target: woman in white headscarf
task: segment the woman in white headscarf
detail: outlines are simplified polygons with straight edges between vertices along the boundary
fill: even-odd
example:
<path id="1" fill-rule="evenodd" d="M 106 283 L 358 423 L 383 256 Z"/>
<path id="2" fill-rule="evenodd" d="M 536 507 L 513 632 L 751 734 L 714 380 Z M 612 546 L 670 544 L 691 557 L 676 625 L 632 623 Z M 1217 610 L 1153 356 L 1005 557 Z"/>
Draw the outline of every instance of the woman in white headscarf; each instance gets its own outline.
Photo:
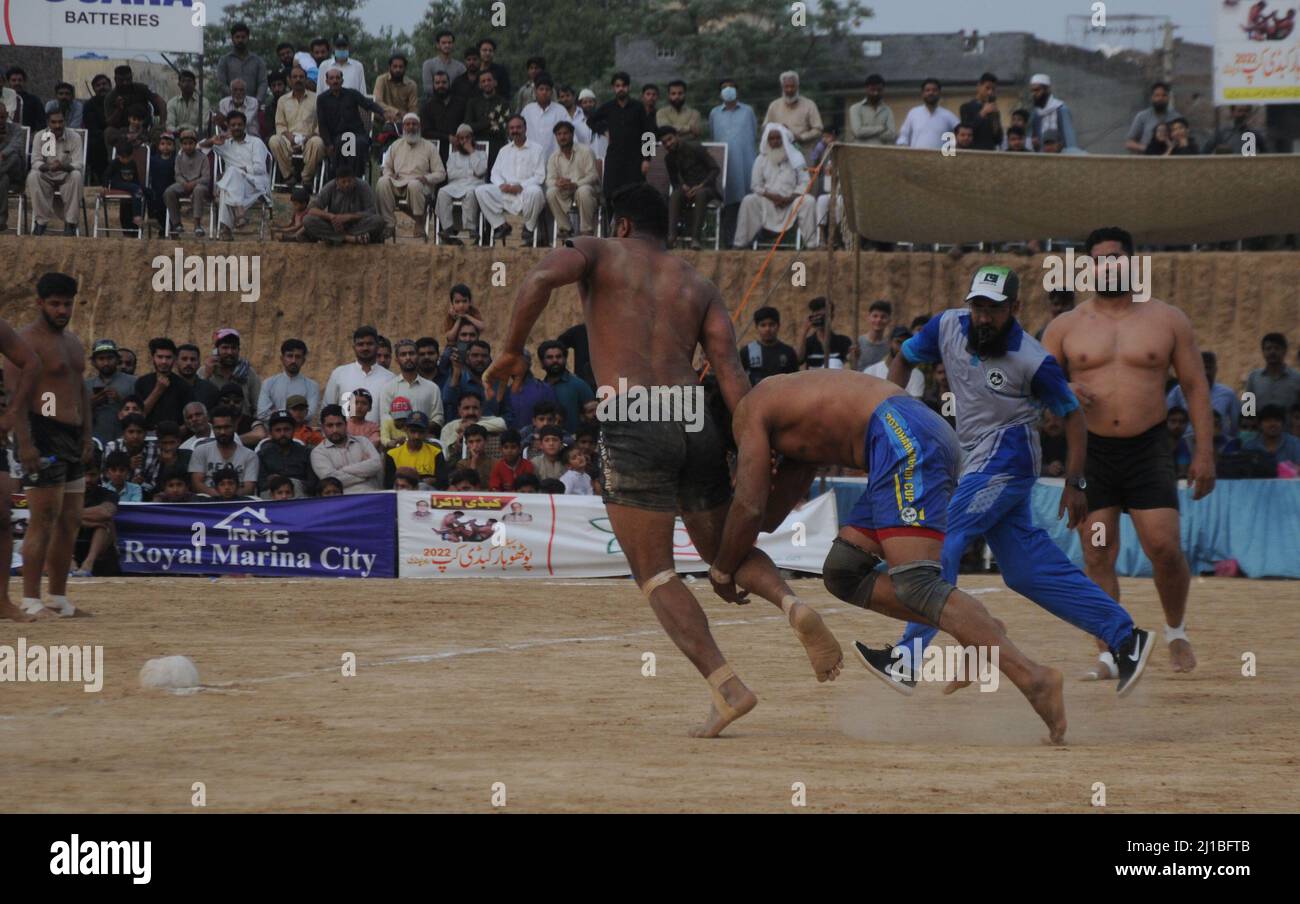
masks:
<path id="1" fill-rule="evenodd" d="M 798 202 L 808 183 L 805 158 L 789 129 L 777 123 L 770 123 L 764 127 L 759 146 L 759 154 L 753 165 L 750 192 L 741 202 L 733 245 L 736 249 L 747 247 L 761 229 L 777 233 L 796 221 L 806 247 L 813 248 L 818 244 L 815 200 L 811 195 Z"/>

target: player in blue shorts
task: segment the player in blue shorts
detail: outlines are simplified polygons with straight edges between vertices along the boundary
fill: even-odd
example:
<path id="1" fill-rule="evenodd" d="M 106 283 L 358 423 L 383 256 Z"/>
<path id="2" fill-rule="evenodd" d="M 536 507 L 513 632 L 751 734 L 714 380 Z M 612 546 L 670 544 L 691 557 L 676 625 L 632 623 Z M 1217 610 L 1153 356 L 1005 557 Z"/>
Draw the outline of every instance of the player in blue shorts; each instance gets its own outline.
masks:
<path id="1" fill-rule="evenodd" d="M 962 552 L 980 535 L 986 539 L 1008 587 L 1106 644 L 1119 670 L 1118 694 L 1131 692 L 1142 673 L 1151 649 L 1150 633 L 1137 628 L 1125 609 L 1084 574 L 1034 522 L 1028 499 L 1040 471 L 1041 455 L 1037 424 L 1044 406 L 1065 419 L 1069 453 L 1058 516 L 1068 511 L 1071 530 L 1087 513 L 1085 469 L 1087 429 L 1083 413 L 1058 363 L 1017 322 L 1019 280 L 1015 272 L 1003 266 L 984 266 L 975 273 L 965 309 L 952 309 L 932 318 L 921 332 L 907 341 L 890 366 L 890 379 L 905 387 L 915 364 L 943 362 L 947 373 L 962 451 L 961 476 L 949 504 L 942 556 L 943 580 L 956 584 Z M 910 622 L 897 648 L 872 649 L 857 641 L 854 650 L 870 672 L 905 694 L 915 685 L 913 667 L 937 631 L 932 625 Z M 858 523 L 856 510 L 849 523 Z M 956 682 L 950 690 L 970 682 Z"/>
<path id="2" fill-rule="evenodd" d="M 947 631 L 964 646 L 998 650 L 998 667 L 1021 690 L 1049 728 L 1051 742 L 1062 743 L 1066 728 L 1061 672 L 1032 662 L 1011 643 L 1002 627 L 978 601 L 943 579 L 939 562 L 947 521 L 948 501 L 956 482 L 961 457 L 955 434 L 942 418 L 889 382 L 851 371 L 822 369 L 765 378 L 734 409 L 732 427 L 738 450 L 734 496 L 709 575 L 716 591 L 725 599 L 736 599 L 735 571 L 753 546 L 761 527 L 779 522 L 806 493 L 818 466 L 840 465 L 869 471 L 870 486 L 855 510 L 852 525 L 842 528 L 825 563 L 824 580 L 835 596 L 907 622 L 918 619 Z M 882 558 L 889 568 L 885 574 L 876 569 Z"/>

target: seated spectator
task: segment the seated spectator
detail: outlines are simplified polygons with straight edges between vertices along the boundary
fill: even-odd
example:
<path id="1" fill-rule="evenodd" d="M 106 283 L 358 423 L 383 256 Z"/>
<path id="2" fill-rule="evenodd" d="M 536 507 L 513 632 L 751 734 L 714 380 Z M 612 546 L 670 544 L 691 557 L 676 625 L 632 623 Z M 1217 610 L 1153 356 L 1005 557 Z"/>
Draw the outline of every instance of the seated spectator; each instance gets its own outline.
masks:
<path id="1" fill-rule="evenodd" d="M 436 383 L 421 376 L 419 372 L 419 356 L 416 341 L 401 338 L 396 344 L 395 353 L 397 364 L 397 372 L 395 377 L 382 386 L 378 395 L 379 411 L 381 418 L 381 439 L 387 449 L 399 444 L 403 440 L 392 441 L 393 404 L 399 397 L 406 400 L 406 411 L 420 411 L 427 416 L 433 428 L 440 429 L 445 419 L 441 391 Z"/>
<path id="2" fill-rule="evenodd" d="M 247 481 L 241 481 L 239 472 L 236 468 L 229 466 L 220 466 L 212 473 L 212 490 L 208 495 L 210 499 L 226 502 L 245 501 L 252 501 L 256 498 L 248 494 L 252 491 L 247 490 Z"/>
<path id="3" fill-rule="evenodd" d="M 345 74 L 335 61 L 325 65 L 325 85 L 318 86 L 317 109 L 318 129 L 323 142 L 326 157 L 334 164 L 349 162 L 363 166 L 370 156 L 371 141 L 362 116 L 363 111 L 368 111 L 390 123 L 397 118 L 364 93 L 364 88 L 347 85 Z M 352 143 L 355 155 L 351 161 L 341 153 Z M 356 61 L 349 61 L 351 65 L 360 66 Z"/>
<path id="4" fill-rule="evenodd" d="M 720 198 L 717 182 L 720 174 L 720 168 L 713 156 L 695 141 L 686 140 L 672 126 L 661 126 L 659 136 L 666 152 L 665 163 L 673 190 L 669 197 L 669 228 L 667 244 L 670 249 L 677 244 L 678 223 L 688 215 L 690 220 L 688 236 L 689 245 L 692 250 L 699 250 L 702 226 L 710 203 Z"/>
<path id="5" fill-rule="evenodd" d="M 412 412 L 412 406 L 410 400 L 403 396 L 398 396 L 391 401 L 388 415 L 384 418 L 380 433 L 381 441 L 381 447 L 386 450 L 392 449 L 405 443 L 406 437 L 404 430 L 407 419 Z"/>
<path id="6" fill-rule="evenodd" d="M 448 460 L 449 465 L 453 465 L 466 455 L 463 432 L 473 424 L 482 424 L 489 436 L 486 449 L 489 454 L 495 456 L 499 455 L 499 446 L 498 435 L 507 429 L 507 423 L 500 417 L 482 415 L 482 398 L 477 394 L 470 392 L 462 396 L 457 411 L 458 417 L 443 427 L 440 436 L 440 443 Z"/>
<path id="7" fill-rule="evenodd" d="M 1188 439 L 1190 435 L 1187 430 L 1189 423 L 1189 416 L 1186 408 L 1179 405 L 1168 407 L 1166 419 L 1166 426 L 1173 449 L 1173 457 L 1175 465 L 1176 475 L 1179 479 L 1184 479 L 1187 475 L 1192 456 L 1191 449 Z"/>
<path id="8" fill-rule="evenodd" d="M 408 467 L 400 467 L 395 471 L 394 486 L 395 490 L 403 491 L 420 490 L 420 478 L 418 473 L 414 468 Z"/>
<path id="9" fill-rule="evenodd" d="M 273 501 L 281 501 L 294 499 L 297 494 L 295 486 L 291 479 L 283 475 L 276 475 L 267 480 L 266 497 Z"/>
<path id="10" fill-rule="evenodd" d="M 337 164 L 335 178 L 326 184 L 311 203 L 304 222 L 304 231 L 309 241 L 322 241 L 332 244 L 358 244 L 383 243 L 385 222 L 378 212 L 374 193 L 365 182 L 357 178 L 353 163 L 345 158 Z"/>
<path id="11" fill-rule="evenodd" d="M 266 136 L 274 136 L 276 132 L 276 120 L 278 105 L 287 92 L 288 78 L 284 73 L 277 71 L 270 75 L 267 81 L 270 91 L 270 97 L 263 105 L 259 113 L 259 135 Z"/>
<path id="12" fill-rule="evenodd" d="M 85 472 L 86 485 L 82 505 L 81 522 L 75 542 L 71 567 L 71 577 L 90 577 L 95 573 L 97 564 L 101 574 L 116 573 L 116 568 L 104 568 L 109 564 L 116 564 L 116 536 L 114 518 L 118 510 L 118 500 L 114 492 L 101 483 L 100 460 L 97 454 Z M 80 553 L 80 564 L 76 563 Z"/>
<path id="13" fill-rule="evenodd" d="M 288 397 L 287 408 L 295 421 L 294 438 L 302 442 L 310 448 L 320 443 L 323 438 L 321 432 L 310 426 L 308 420 L 310 405 L 307 398 L 301 395 L 293 395 Z"/>
<path id="14" fill-rule="evenodd" d="M 243 79 L 234 79 L 230 85 L 231 94 L 220 101 L 214 119 L 217 126 L 224 131 L 228 128 L 228 117 L 231 112 L 238 111 L 243 113 L 246 121 L 248 134 L 260 138 L 261 134 L 258 99 L 247 91 L 247 85 Z"/>
<path id="15" fill-rule="evenodd" d="M 1284 431 L 1286 411 L 1278 405 L 1267 405 L 1259 411 L 1259 435 L 1242 447 L 1244 451 L 1262 452 L 1272 455 L 1280 462 L 1300 463 L 1300 439 Z"/>
<path id="16" fill-rule="evenodd" d="M 377 76 L 373 88 L 373 99 L 391 116 L 393 121 L 406 114 L 415 114 L 418 106 L 418 86 L 415 80 L 406 78 L 408 62 L 406 56 L 400 53 L 394 53 L 389 58 L 387 71 Z"/>
<path id="17" fill-rule="evenodd" d="M 451 471 L 448 480 L 448 491 L 459 492 L 470 492 L 481 489 L 478 472 L 468 468 L 458 468 Z"/>
<path id="18" fill-rule="evenodd" d="M 344 489 L 342 483 L 338 478 L 330 477 L 321 479 L 319 493 L 319 497 L 339 496 L 344 495 Z"/>
<path id="19" fill-rule="evenodd" d="M 319 479 L 334 478 L 339 485 L 342 493 L 349 494 L 382 490 L 383 464 L 379 453 L 372 441 L 348 433 L 348 421 L 339 405 L 330 404 L 323 407 L 321 420 L 324 436 L 324 440 L 312 449 L 311 458 L 313 469 Z M 326 492 L 322 486 L 322 495 L 333 495 Z"/>
<path id="20" fill-rule="evenodd" d="M 244 445 L 252 449 L 267 436 L 266 427 L 259 421 L 255 420 L 242 406 L 247 404 L 244 387 L 237 383 L 231 382 L 222 386 L 218 393 L 219 406 L 225 406 L 235 413 L 235 423 L 237 439 Z"/>
<path id="21" fill-rule="evenodd" d="M 565 451 L 564 459 L 567 467 L 560 479 L 564 486 L 566 495 L 592 495 L 600 490 L 587 472 L 588 460 L 586 453 L 580 448 L 572 446 Z"/>
<path id="22" fill-rule="evenodd" d="M 295 67 L 288 77 L 289 91 L 278 99 L 275 114 L 275 130 L 267 144 L 288 184 L 292 187 L 311 185 L 324 154 L 325 147 L 318 130 L 317 117 L 316 92 L 308 90 L 306 72 L 300 67 Z M 302 157 L 299 162 L 294 159 L 294 151 L 301 151 Z"/>
<path id="23" fill-rule="evenodd" d="M 1253 393 L 1258 411 L 1270 405 L 1280 406 L 1285 412 L 1300 401 L 1300 371 L 1287 366 L 1285 362 L 1287 343 L 1286 336 L 1279 332 L 1271 332 L 1262 337 L 1260 346 L 1266 366 L 1251 371 L 1246 379 L 1245 391 Z"/>
<path id="24" fill-rule="evenodd" d="M 369 414 L 373 405 L 373 398 L 369 390 L 359 387 L 352 391 L 352 412 L 347 421 L 347 433 L 352 436 L 368 440 L 378 449 L 383 445 L 380 436 L 380 426 L 377 421 L 369 420 Z"/>
<path id="25" fill-rule="evenodd" d="M 523 494 L 532 493 L 540 493 L 540 482 L 535 473 L 522 474 L 516 479 L 515 492 Z M 531 520 L 531 516 L 528 516 L 528 520 Z"/>
<path id="26" fill-rule="evenodd" d="M 543 400 L 535 404 L 532 412 L 531 423 L 520 431 L 522 444 L 527 458 L 533 458 L 540 454 L 540 432 L 543 427 L 550 425 L 562 427 L 561 421 L 562 413 L 557 403 L 547 400 Z M 567 435 L 564 440 L 568 441 Z"/>
<path id="27" fill-rule="evenodd" d="M 192 402 L 184 406 L 183 417 L 188 438 L 182 441 L 179 449 L 191 452 L 201 442 L 214 438 L 206 406 L 199 402 Z"/>
<path id="28" fill-rule="evenodd" d="M 891 331 L 889 350 L 885 358 L 866 368 L 863 373 L 884 380 L 889 380 L 889 368 L 892 361 L 901 351 L 902 344 L 910 338 L 912 334 L 908 327 L 897 326 Z M 924 395 L 925 385 L 924 374 L 918 369 L 913 368 L 905 391 L 914 398 L 920 398 Z"/>
<path id="29" fill-rule="evenodd" d="M 391 235 L 396 234 L 396 211 L 399 200 L 406 200 L 419 237 L 427 238 L 424 231 L 426 208 L 438 187 L 447 180 L 447 174 L 439 155 L 431 142 L 420 135 L 420 118 L 414 112 L 406 113 L 402 120 L 402 138 L 393 143 L 384 157 L 381 176 L 376 187 L 378 211 Z"/>
<path id="30" fill-rule="evenodd" d="M 563 447 L 563 431 L 557 426 L 549 425 L 539 430 L 541 455 L 530 460 L 540 480 L 544 481 L 551 478 L 560 479 L 567 469 L 567 465 L 562 455 Z"/>
<path id="31" fill-rule="evenodd" d="M 128 479 L 139 485 L 144 493 L 151 493 L 156 483 L 158 472 L 158 454 L 157 441 L 148 439 L 145 418 L 137 413 L 130 413 L 122 416 L 122 435 L 120 439 L 107 443 L 104 449 L 105 458 L 117 452 L 124 453 L 128 460 Z"/>
<path id="32" fill-rule="evenodd" d="M 77 129 L 83 128 L 83 117 L 84 107 L 83 102 L 75 98 L 75 89 L 73 85 L 66 82 L 58 82 L 55 86 L 55 99 L 47 102 L 44 107 L 46 115 L 57 110 L 63 113 L 67 127 Z"/>
<path id="33" fill-rule="evenodd" d="M 197 239 L 205 236 L 204 220 L 208 202 L 211 196 L 211 174 L 207 156 L 198 149 L 198 138 L 195 129 L 184 129 L 180 134 L 181 149 L 174 161 L 174 182 L 163 191 L 163 205 L 170 214 L 173 238 L 183 237 L 183 221 L 180 206 L 181 198 L 189 198 L 192 204 L 193 234 Z"/>
<path id="34" fill-rule="evenodd" d="M 410 467 L 415 469 L 420 478 L 439 482 L 446 476 L 446 458 L 440 443 L 427 441 L 429 425 L 428 418 L 421 412 L 412 412 L 406 420 L 405 428 L 406 442 L 387 453 L 397 467 Z"/>
<path id="35" fill-rule="evenodd" d="M 554 478 L 548 478 L 540 481 L 538 489 L 538 492 L 548 494 L 565 494 L 565 486 L 562 480 Z"/>
<path id="36" fill-rule="evenodd" d="M 532 464 L 522 457 L 522 443 L 520 433 L 516 430 L 510 429 L 503 432 L 500 437 L 501 457 L 494 464 L 488 478 L 487 485 L 490 490 L 498 492 L 509 492 L 517 489 L 520 477 L 535 474 Z"/>
<path id="37" fill-rule="evenodd" d="M 765 306 L 755 312 L 754 321 L 757 338 L 739 349 L 739 357 L 752 385 L 756 385 L 764 378 L 784 373 L 792 373 L 798 370 L 798 357 L 795 349 L 779 341 L 780 314 L 775 307 Z"/>
<path id="38" fill-rule="evenodd" d="M 831 332 L 830 324 L 835 308 L 822 296 L 811 300 L 808 306 L 809 314 L 804 323 L 798 345 L 800 349 L 799 359 L 805 370 L 825 367 L 832 369 L 841 369 L 850 365 L 853 351 L 853 341 L 848 336 Z M 826 344 L 830 345 L 829 362 L 825 349 Z"/>
<path id="39" fill-rule="evenodd" d="M 131 195 L 130 204 L 119 204 L 119 220 L 121 229 L 131 236 L 135 236 L 142 225 L 145 209 L 145 194 L 144 177 L 134 157 L 133 149 L 124 141 L 116 146 L 114 159 L 110 162 L 108 177 L 108 186 L 111 190 L 125 192 Z"/>
<path id="40" fill-rule="evenodd" d="M 260 200 L 266 199 L 271 190 L 272 177 L 266 166 L 267 149 L 258 137 L 248 134 L 247 120 L 243 112 L 233 109 L 227 116 L 228 132 L 200 141 L 198 147 L 211 150 L 223 163 L 222 175 L 216 184 L 217 193 L 219 238 L 229 241 L 233 239 L 233 230 L 247 222 L 246 210 Z"/>
<path id="41" fill-rule="evenodd" d="M 180 430 L 179 425 L 171 421 L 161 421 L 157 426 L 155 432 L 158 460 L 153 490 L 156 490 L 161 474 L 176 470 L 187 472 L 191 451 L 181 449 Z"/>
<path id="42" fill-rule="evenodd" d="M 476 189 L 484 184 L 487 171 L 488 154 L 476 146 L 473 129 L 463 122 L 456 130 L 446 162 L 447 181 L 437 194 L 435 211 L 443 242 L 450 245 L 461 245 L 454 219 L 454 201 L 462 202 L 461 226 L 478 239 L 479 210 Z"/>
<path id="43" fill-rule="evenodd" d="M 804 156 L 787 127 L 771 122 L 764 129 L 758 157 L 752 166 L 750 193 L 741 200 L 733 243 L 735 249 L 747 248 L 762 229 L 778 234 L 797 223 L 805 245 L 809 250 L 818 246 L 819 238 L 816 222 L 815 201 L 807 199 L 795 209 L 795 202 L 800 196 L 807 181 Z"/>
<path id="44" fill-rule="evenodd" d="M 160 477 L 161 490 L 153 497 L 153 502 L 174 503 L 185 503 L 194 501 L 194 494 L 192 493 L 188 473 L 177 470 L 171 470 L 163 473 Z"/>
<path id="45" fill-rule="evenodd" d="M 189 467 L 192 489 L 197 495 L 219 493 L 215 475 L 218 470 L 232 470 L 237 478 L 236 492 L 245 497 L 255 494 L 258 482 L 260 463 L 258 456 L 239 441 L 236 435 L 236 426 L 239 415 L 235 409 L 223 405 L 213 412 L 211 418 L 214 441 L 197 445 L 191 456 Z"/>
<path id="46" fill-rule="evenodd" d="M 1240 403 L 1235 392 L 1231 387 L 1216 382 L 1217 374 L 1217 357 L 1213 351 L 1203 351 L 1201 356 L 1210 390 L 1211 406 L 1213 411 L 1223 415 L 1226 435 L 1231 437 L 1236 435 L 1240 408 Z M 1181 385 L 1177 385 L 1168 393 L 1166 401 L 1167 409 L 1177 406 L 1187 409 L 1187 403 Z"/>
<path id="47" fill-rule="evenodd" d="M 48 224 L 55 216 L 55 200 L 61 201 L 63 207 L 64 235 L 76 235 L 84 175 L 82 171 L 82 141 L 79 134 L 67 128 L 61 110 L 49 114 L 46 130 L 32 133 L 32 148 L 26 184 L 28 195 L 32 202 L 34 221 L 33 235 L 45 235 Z"/>
<path id="48" fill-rule="evenodd" d="M 131 458 L 125 451 L 115 451 L 105 455 L 103 461 L 103 475 L 102 482 L 105 487 L 114 491 L 120 502 L 144 502 L 144 497 L 141 485 L 127 479 L 131 469 Z"/>
<path id="49" fill-rule="evenodd" d="M 486 450 L 488 435 L 486 430 L 480 423 L 468 426 L 464 432 L 464 439 L 466 454 L 457 462 L 460 467 L 474 469 L 480 476 L 480 487 L 485 488 L 489 486 L 491 474 L 497 459 L 488 454 Z"/>
<path id="50" fill-rule="evenodd" d="M 269 482 L 273 476 L 288 477 L 293 483 L 294 495 L 308 496 L 314 494 L 317 477 L 312 468 L 310 447 L 293 437 L 297 424 L 288 410 L 282 409 L 272 413 L 269 420 L 271 438 L 259 444 L 257 451 L 259 462 L 259 475 L 258 492 L 264 496 L 273 489 Z"/>
<path id="51" fill-rule="evenodd" d="M 493 165 L 489 182 L 475 189 L 479 208 L 491 229 L 495 240 L 503 242 L 513 229 L 506 221 L 507 214 L 523 218 L 522 245 L 530 245 L 539 218 L 545 205 L 544 185 L 546 178 L 546 164 L 545 151 L 541 145 L 528 139 L 525 119 L 515 114 L 508 119 L 509 142 L 500 150 Z"/>
<path id="52" fill-rule="evenodd" d="M 277 241 L 286 242 L 307 242 L 305 223 L 311 197 L 310 191 L 302 185 L 294 187 L 290 193 L 291 216 L 288 224 L 281 226 L 272 225 L 272 238 Z"/>
<path id="53" fill-rule="evenodd" d="M 600 182 L 595 157 L 589 147 L 574 141 L 575 128 L 572 122 L 564 118 L 552 127 L 556 147 L 546 162 L 545 198 L 558 230 L 558 238 L 563 241 L 573 235 L 569 210 L 575 204 L 579 214 L 579 234 L 589 236 L 594 236 L 600 195 Z M 670 248 L 672 231 L 670 220 Z"/>
<path id="54" fill-rule="evenodd" d="M 1300 437 L 1300 401 L 1291 406 L 1288 412 L 1289 418 L 1288 425 L 1288 432 L 1294 436 Z"/>

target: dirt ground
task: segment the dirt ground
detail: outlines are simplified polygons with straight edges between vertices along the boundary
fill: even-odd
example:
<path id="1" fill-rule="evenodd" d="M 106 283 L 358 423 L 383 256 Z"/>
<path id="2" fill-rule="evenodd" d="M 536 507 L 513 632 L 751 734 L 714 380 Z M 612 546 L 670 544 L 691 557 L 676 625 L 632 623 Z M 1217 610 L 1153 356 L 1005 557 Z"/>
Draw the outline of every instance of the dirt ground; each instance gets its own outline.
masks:
<path id="1" fill-rule="evenodd" d="M 792 632 L 766 602 L 731 608 L 695 582 L 723 651 L 760 698 L 759 707 L 716 741 L 691 740 L 685 733 L 709 708 L 706 685 L 668 641 L 631 581 L 306 581 L 166 578 L 73 581 L 72 595 L 97 617 L 24 626 L 0 621 L 0 644 L 102 644 L 106 683 L 99 694 L 68 684 L 0 684 L 0 812 L 190 811 L 193 783 L 203 781 L 210 811 L 489 811 L 494 783 L 505 784 L 505 811 L 1093 812 L 1094 782 L 1104 782 L 1106 811 L 1294 811 L 1300 803 L 1297 784 L 1300 582 L 1194 579 L 1188 628 L 1201 664 L 1191 675 L 1172 674 L 1162 643 L 1134 695 L 1118 701 L 1112 685 L 1077 681 L 1094 656 L 1090 639 L 1005 589 L 996 577 L 963 578 L 1028 654 L 1067 673 L 1068 746 L 1041 746 L 1042 725 L 1008 681 L 992 694 L 968 690 L 947 698 L 931 683 L 905 699 L 877 682 L 851 657 L 839 681 L 819 686 Z M 874 644 L 895 639 L 898 623 L 840 604 L 811 579 L 796 588 L 821 610 L 846 649 L 855 637 Z M 193 658 L 207 687 L 190 694 L 143 690 L 136 677 L 146 659 L 175 653 Z M 1160 613 L 1150 581 L 1123 580 L 1125 599 L 1140 625 L 1156 626 Z M 356 677 L 341 676 L 343 653 L 356 653 Z M 1244 653 L 1255 653 L 1258 677 L 1242 677 Z M 656 654 L 654 677 L 642 676 L 645 652 Z M 806 807 L 794 806 L 794 783 L 803 783 Z"/>

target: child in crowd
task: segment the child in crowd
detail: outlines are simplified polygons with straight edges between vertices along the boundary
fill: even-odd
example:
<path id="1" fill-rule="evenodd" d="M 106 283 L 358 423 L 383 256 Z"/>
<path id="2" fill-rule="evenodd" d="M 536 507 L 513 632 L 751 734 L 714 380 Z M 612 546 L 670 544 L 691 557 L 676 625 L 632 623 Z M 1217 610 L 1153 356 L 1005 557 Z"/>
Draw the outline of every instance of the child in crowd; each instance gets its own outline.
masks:
<path id="1" fill-rule="evenodd" d="M 130 204 L 120 203 L 120 227 L 130 235 L 135 236 L 143 222 L 143 216 L 145 208 L 144 177 L 134 157 L 134 150 L 127 141 L 123 140 L 116 145 L 114 158 L 110 163 L 108 188 L 114 191 L 125 192 L 131 196 Z"/>
<path id="2" fill-rule="evenodd" d="M 337 478 L 331 477 L 327 477 L 322 479 L 319 485 L 319 496 L 323 497 L 338 496 L 343 495 L 343 488 L 341 483 Z"/>
<path id="3" fill-rule="evenodd" d="M 522 494 L 533 494 L 541 492 L 540 486 L 540 482 L 535 473 L 531 472 L 525 473 L 520 473 L 515 481 L 514 492 Z"/>
<path id="4" fill-rule="evenodd" d="M 380 425 L 376 422 L 367 421 L 367 416 L 373 405 L 373 398 L 368 389 L 358 388 L 352 391 L 351 415 L 347 420 L 347 430 L 349 435 L 369 440 L 382 452 L 382 442 L 380 436 Z M 344 405 L 345 414 L 348 406 Z"/>
<path id="5" fill-rule="evenodd" d="M 480 424 L 473 424 L 465 429 L 464 436 L 467 454 L 459 462 L 460 467 L 475 470 L 479 476 L 479 488 L 489 487 L 491 474 L 496 461 L 486 451 L 488 435 L 486 429 Z"/>
<path id="6" fill-rule="evenodd" d="M 237 470 L 232 467 L 224 467 L 216 470 L 213 475 L 213 480 L 216 490 L 215 496 L 208 497 L 216 500 L 229 502 L 234 501 L 248 501 L 249 497 L 239 495 L 240 481 Z"/>
<path id="7" fill-rule="evenodd" d="M 566 495 L 592 495 L 600 490 L 587 472 L 588 462 L 586 453 L 579 447 L 575 445 L 567 449 L 565 457 L 567 469 L 560 479 L 564 486 Z"/>
<path id="8" fill-rule="evenodd" d="M 287 226 L 273 228 L 273 235 L 278 241 L 287 242 L 298 242 L 305 241 L 304 222 L 311 196 L 307 188 L 299 185 L 292 190 L 290 197 L 292 212 L 291 220 Z"/>
<path id="9" fill-rule="evenodd" d="M 457 468 L 450 474 L 448 490 L 452 492 L 468 492 L 482 489 L 477 471 L 470 468 Z"/>
<path id="10" fill-rule="evenodd" d="M 480 333 L 485 329 L 483 315 L 473 303 L 471 290 L 465 284 L 457 284 L 450 289 L 449 309 L 444 318 L 445 345 L 449 347 L 456 345 L 458 331 L 463 323 L 469 323 L 476 327 Z"/>
<path id="11" fill-rule="evenodd" d="M 171 470 L 163 473 L 160 477 L 161 492 L 153 498 L 155 502 L 174 503 L 185 503 L 194 501 L 195 497 L 191 491 L 189 478 L 187 472 L 182 470 Z"/>
<path id="12" fill-rule="evenodd" d="M 408 490 L 412 491 L 420 489 L 420 476 L 414 467 L 398 467 L 395 474 L 394 490 Z"/>
<path id="13" fill-rule="evenodd" d="M 267 489 L 270 495 L 270 499 L 274 501 L 291 500 L 296 496 L 292 480 L 283 474 L 277 474 L 269 479 L 267 483 Z"/>
<path id="14" fill-rule="evenodd" d="M 103 485 L 117 494 L 119 502 L 144 502 L 143 493 L 140 484 L 127 480 L 131 467 L 131 457 L 124 451 L 115 451 L 108 454 L 104 461 L 104 472 Z"/>
<path id="15" fill-rule="evenodd" d="M 521 476 L 534 475 L 534 469 L 531 463 L 522 457 L 522 441 L 518 431 L 510 429 L 502 433 L 500 443 L 502 457 L 494 465 L 489 475 L 488 486 L 494 492 L 508 492 L 517 490 Z"/>
<path id="16" fill-rule="evenodd" d="M 539 430 L 541 455 L 530 459 L 536 473 L 540 480 L 553 479 L 560 479 L 567 468 L 562 458 L 563 440 L 563 431 L 559 426 L 548 425 Z"/>

